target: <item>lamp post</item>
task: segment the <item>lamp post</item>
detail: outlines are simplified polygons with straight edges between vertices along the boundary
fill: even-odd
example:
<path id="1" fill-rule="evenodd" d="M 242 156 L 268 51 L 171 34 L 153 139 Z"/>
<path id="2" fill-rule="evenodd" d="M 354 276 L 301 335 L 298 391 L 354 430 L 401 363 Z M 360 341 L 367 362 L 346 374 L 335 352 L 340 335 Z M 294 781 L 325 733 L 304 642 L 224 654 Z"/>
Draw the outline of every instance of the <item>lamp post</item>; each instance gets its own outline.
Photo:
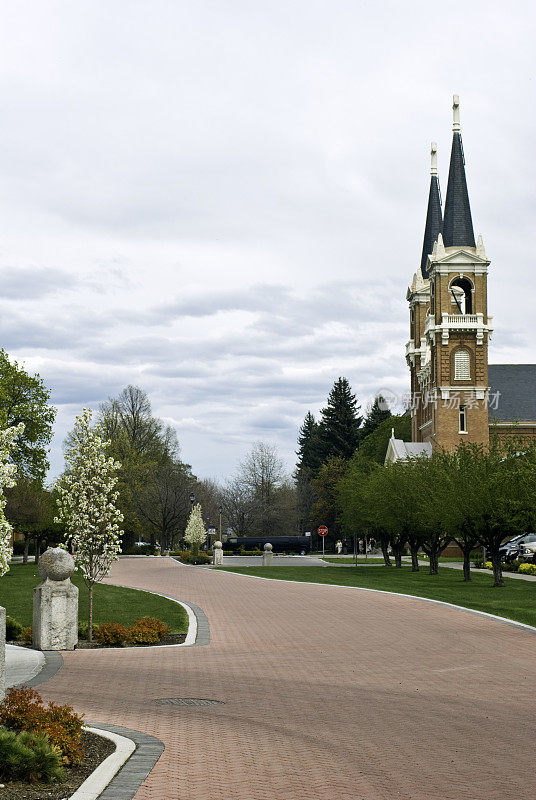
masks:
<path id="1" fill-rule="evenodd" d="M 191 511 L 193 510 L 193 506 L 195 501 L 195 496 L 194 492 L 191 492 L 189 496 Z"/>
<path id="2" fill-rule="evenodd" d="M 218 506 L 219 518 L 219 540 L 222 541 L 222 514 L 223 508 L 221 504 Z"/>

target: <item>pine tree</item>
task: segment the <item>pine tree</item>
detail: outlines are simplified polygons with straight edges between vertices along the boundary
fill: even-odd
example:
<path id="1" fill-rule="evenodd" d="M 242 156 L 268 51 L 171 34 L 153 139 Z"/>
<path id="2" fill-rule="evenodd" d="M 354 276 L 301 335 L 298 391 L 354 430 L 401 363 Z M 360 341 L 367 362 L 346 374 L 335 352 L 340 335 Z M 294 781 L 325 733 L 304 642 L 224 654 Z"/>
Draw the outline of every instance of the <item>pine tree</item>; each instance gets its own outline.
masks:
<path id="1" fill-rule="evenodd" d="M 360 408 L 346 378 L 340 377 L 335 383 L 328 397 L 327 405 L 321 412 L 322 416 L 319 427 L 320 451 L 322 463 L 331 457 L 340 457 L 348 461 L 357 449 L 361 437 L 360 426 L 363 418 L 359 414 Z"/>
<path id="2" fill-rule="evenodd" d="M 306 471 L 316 476 L 322 462 L 321 455 L 321 448 L 319 434 L 319 426 L 312 413 L 308 410 L 298 435 L 298 448 L 297 453 L 298 459 L 296 469 L 296 477 L 302 472 Z"/>
<path id="3" fill-rule="evenodd" d="M 361 437 L 363 439 L 371 433 L 383 422 L 392 416 L 390 411 L 386 406 L 384 398 L 379 394 L 375 399 L 368 413 L 364 423 L 361 429 Z"/>

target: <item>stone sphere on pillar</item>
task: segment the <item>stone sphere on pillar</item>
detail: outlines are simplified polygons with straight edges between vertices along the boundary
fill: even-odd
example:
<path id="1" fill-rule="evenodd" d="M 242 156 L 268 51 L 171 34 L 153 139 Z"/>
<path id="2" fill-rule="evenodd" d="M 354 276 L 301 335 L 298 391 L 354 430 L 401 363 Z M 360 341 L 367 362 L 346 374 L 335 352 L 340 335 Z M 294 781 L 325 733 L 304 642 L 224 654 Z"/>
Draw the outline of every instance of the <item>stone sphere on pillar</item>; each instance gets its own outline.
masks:
<path id="1" fill-rule="evenodd" d="M 215 541 L 213 547 L 217 549 L 221 549 L 223 546 L 222 542 L 220 541 Z"/>
<path id="2" fill-rule="evenodd" d="M 75 563 L 72 555 L 62 548 L 54 547 L 46 550 L 40 558 L 38 568 L 39 574 L 42 580 L 63 581 L 71 577 L 75 569 Z"/>
<path id="3" fill-rule="evenodd" d="M 264 546 L 264 550 L 268 552 L 273 550 L 273 547 L 271 543 L 266 543 Z"/>

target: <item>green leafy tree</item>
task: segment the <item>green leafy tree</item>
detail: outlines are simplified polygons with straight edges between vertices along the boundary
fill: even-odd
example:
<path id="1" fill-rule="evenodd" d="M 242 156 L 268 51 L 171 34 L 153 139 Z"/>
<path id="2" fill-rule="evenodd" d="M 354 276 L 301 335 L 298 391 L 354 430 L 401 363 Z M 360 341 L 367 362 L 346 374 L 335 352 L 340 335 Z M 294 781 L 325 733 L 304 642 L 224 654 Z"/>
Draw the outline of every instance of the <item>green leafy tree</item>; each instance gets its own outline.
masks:
<path id="1" fill-rule="evenodd" d="M 409 415 L 393 415 L 379 424 L 374 430 L 361 441 L 359 448 L 359 452 L 362 457 L 383 464 L 384 462 L 389 440 L 394 429 L 395 437 L 404 441 L 411 441 L 411 419 Z"/>
<path id="2" fill-rule="evenodd" d="M 340 377 L 335 383 L 328 397 L 327 404 L 321 413 L 321 418 L 319 426 L 320 452 L 322 463 L 331 457 L 338 457 L 349 460 L 357 449 L 360 439 L 360 426 L 363 418 L 359 414 L 359 406 L 346 378 Z"/>
<path id="3" fill-rule="evenodd" d="M 17 465 L 19 473 L 42 483 L 49 467 L 48 450 L 52 437 L 56 409 L 49 405 L 50 391 L 45 386 L 39 374 L 29 375 L 24 368 L 15 361 L 11 361 L 5 351 L 0 349 L 0 423 L 3 427 L 24 426 L 15 443 L 11 453 L 11 461 Z"/>
<path id="4" fill-rule="evenodd" d="M 29 547 L 31 539 L 35 537 L 36 555 L 39 545 L 39 541 L 46 535 L 53 533 L 58 534 L 57 539 L 61 538 L 62 528 L 53 522 L 54 517 L 55 505 L 52 492 L 43 488 L 39 481 L 20 475 L 15 486 L 6 491 L 7 502 L 5 512 L 7 518 L 13 526 L 16 533 L 24 535 L 24 546 L 23 563 L 27 564 L 28 560 Z"/>
<path id="5" fill-rule="evenodd" d="M 339 456 L 331 456 L 322 466 L 317 476 L 314 480 L 315 501 L 312 511 L 312 517 L 315 528 L 325 524 L 328 528 L 330 540 L 339 536 L 340 532 L 340 510 L 338 494 L 338 485 L 344 475 L 347 468 L 347 461 Z"/>

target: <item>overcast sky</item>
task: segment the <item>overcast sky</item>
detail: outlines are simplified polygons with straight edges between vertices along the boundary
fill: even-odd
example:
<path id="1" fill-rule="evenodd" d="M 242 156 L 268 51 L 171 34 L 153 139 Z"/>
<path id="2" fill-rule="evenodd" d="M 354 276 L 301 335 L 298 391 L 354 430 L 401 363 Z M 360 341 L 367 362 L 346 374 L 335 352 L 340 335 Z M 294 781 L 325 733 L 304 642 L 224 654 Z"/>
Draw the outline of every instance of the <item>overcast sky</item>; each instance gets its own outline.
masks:
<path id="1" fill-rule="evenodd" d="M 275 442 L 291 470 L 298 429 L 308 408 L 317 413 L 337 376 L 346 375 L 363 406 L 379 389 L 406 392 L 409 375 L 403 355 L 409 327 L 405 291 L 420 260 L 429 182 L 429 141 L 438 141 L 440 179 L 444 196 L 450 151 L 452 93 L 460 94 L 462 129 L 475 234 L 481 233 L 490 259 L 489 308 L 496 320 L 491 362 L 536 362 L 534 234 L 535 204 L 535 5 L 531 2 L 421 2 L 197 0 L 82 0 L 59 2 L 3 2 L 0 35 L 0 344 L 30 370 L 40 372 L 58 409 L 51 474 L 62 470 L 61 441 L 83 406 L 94 407 L 132 382 L 149 392 L 155 412 L 177 428 L 183 457 L 200 477 L 229 475 L 255 440 Z"/>

